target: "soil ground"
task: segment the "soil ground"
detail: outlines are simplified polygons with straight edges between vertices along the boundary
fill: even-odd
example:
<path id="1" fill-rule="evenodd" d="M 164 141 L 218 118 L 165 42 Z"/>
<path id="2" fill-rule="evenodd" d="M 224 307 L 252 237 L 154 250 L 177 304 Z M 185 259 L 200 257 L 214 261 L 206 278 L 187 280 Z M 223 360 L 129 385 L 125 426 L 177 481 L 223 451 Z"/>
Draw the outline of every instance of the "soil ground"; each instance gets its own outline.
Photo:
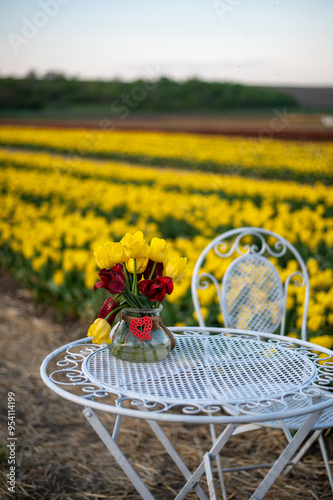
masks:
<path id="1" fill-rule="evenodd" d="M 139 496 L 113 458 L 90 427 L 78 406 L 58 397 L 42 383 L 39 373 L 39 366 L 46 355 L 59 346 L 85 336 L 88 324 L 80 320 L 58 322 L 56 312 L 35 305 L 30 292 L 21 288 L 9 275 L 2 271 L 0 275 L 0 329 L 1 447 L 0 499 L 84 500 L 113 499 L 139 500 Z M 162 447 L 153 437 L 147 424 L 143 422 L 124 419 L 118 442 L 158 500 L 172 499 L 183 483 L 182 476 Z M 332 495 L 318 446 L 314 445 L 300 464 L 296 466 L 288 477 L 280 476 L 264 499 L 270 500 L 306 499 L 331 499 Z M 222 460 L 225 466 L 265 462 L 274 460 L 283 449 L 285 441 L 281 431 L 264 429 L 235 437 L 227 443 Z M 184 425 L 162 425 L 165 431 L 191 470 L 196 468 L 203 450 L 209 449 L 209 433 L 206 427 L 192 427 Z M 16 407 L 16 495 L 9 495 L 6 485 L 8 468 L 6 462 L 7 394 L 10 390 L 15 393 Z M 238 472 L 225 475 L 229 500 L 247 500 L 267 471 L 259 470 Z M 101 415 L 104 424 L 109 427 L 114 421 L 113 415 Z M 331 436 L 327 431 L 325 438 L 331 457 L 333 449 Z M 186 498 L 198 498 L 192 491 Z"/>

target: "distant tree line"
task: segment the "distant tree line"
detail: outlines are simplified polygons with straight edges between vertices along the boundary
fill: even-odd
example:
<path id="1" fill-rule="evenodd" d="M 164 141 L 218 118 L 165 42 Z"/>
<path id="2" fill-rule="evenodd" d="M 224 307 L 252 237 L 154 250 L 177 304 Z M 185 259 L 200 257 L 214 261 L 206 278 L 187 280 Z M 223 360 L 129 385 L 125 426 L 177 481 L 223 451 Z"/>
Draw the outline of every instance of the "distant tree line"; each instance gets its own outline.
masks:
<path id="1" fill-rule="evenodd" d="M 33 73 L 22 79 L 10 78 L 0 78 L 0 109 L 40 110 L 47 108 L 67 108 L 80 105 L 101 105 L 108 106 L 114 114 L 121 114 L 124 109 L 143 111 L 221 111 L 231 109 L 246 109 L 271 108 L 275 106 L 297 106 L 297 100 L 291 95 L 282 91 L 233 83 L 206 82 L 195 78 L 180 82 L 163 77 L 156 81 L 140 80 L 125 82 L 117 80 L 109 81 L 83 81 L 67 78 L 63 75 L 51 73 L 38 80 Z"/>

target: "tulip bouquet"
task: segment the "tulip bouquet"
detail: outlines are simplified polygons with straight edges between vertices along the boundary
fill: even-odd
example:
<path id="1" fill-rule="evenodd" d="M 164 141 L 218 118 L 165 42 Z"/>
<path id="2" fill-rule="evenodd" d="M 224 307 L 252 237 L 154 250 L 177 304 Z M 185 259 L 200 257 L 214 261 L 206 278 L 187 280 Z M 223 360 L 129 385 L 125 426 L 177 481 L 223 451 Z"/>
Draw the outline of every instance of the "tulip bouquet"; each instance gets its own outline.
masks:
<path id="1" fill-rule="evenodd" d="M 163 239 L 154 237 L 148 246 L 141 231 L 137 231 L 133 234 L 128 233 L 118 242 L 107 242 L 94 248 L 94 254 L 97 264 L 100 269 L 98 273 L 100 280 L 94 285 L 94 290 L 102 288 L 108 291 L 111 296 L 107 298 L 99 312 L 98 317 L 88 330 L 88 336 L 93 336 L 93 342 L 98 344 L 111 343 L 110 335 L 111 327 L 119 312 L 125 308 L 130 308 L 138 310 L 154 310 L 159 308 L 166 295 L 172 293 L 174 286 L 174 282 L 181 278 L 185 272 L 187 261 L 186 257 L 175 257 L 169 256 L 167 242 Z M 135 336 L 143 338 L 150 338 L 144 335 L 145 326 Z"/>

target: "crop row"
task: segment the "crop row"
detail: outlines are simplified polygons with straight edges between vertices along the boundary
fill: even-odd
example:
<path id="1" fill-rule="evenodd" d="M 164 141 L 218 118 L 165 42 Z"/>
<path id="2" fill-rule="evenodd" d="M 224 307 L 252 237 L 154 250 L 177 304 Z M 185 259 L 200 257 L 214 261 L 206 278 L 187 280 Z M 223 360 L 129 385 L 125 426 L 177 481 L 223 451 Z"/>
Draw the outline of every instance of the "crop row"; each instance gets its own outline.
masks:
<path id="1" fill-rule="evenodd" d="M 60 174 L 56 171 L 33 170 L 7 166 L 2 168 L 1 188 L 3 192 L 20 195 L 23 200 L 39 203 L 51 200 L 61 204 L 66 203 L 71 210 L 90 211 L 102 216 L 112 218 L 118 222 L 124 214 L 129 221 L 137 222 L 139 219 L 154 222 L 160 226 L 160 231 L 167 237 L 176 237 L 180 234 L 188 236 L 199 234 L 208 237 L 212 237 L 227 228 L 254 224 L 272 229 L 285 237 L 294 244 L 303 244 L 312 252 L 317 252 L 322 242 L 329 249 L 333 241 L 333 220 L 325 215 L 331 203 L 331 191 L 314 210 L 306 205 L 294 210 L 290 203 L 275 200 L 275 193 L 271 199 L 268 194 L 260 201 L 250 196 L 242 199 L 221 199 L 217 193 L 207 194 L 183 192 L 180 175 L 178 191 L 166 190 L 158 184 L 130 184 L 120 185 L 109 180 L 96 180 L 92 178 L 79 179 L 65 173 Z M 174 234 L 171 221 L 182 223 L 179 233 Z M 135 178 L 138 174 L 134 166 L 132 170 Z M 317 192 L 315 188 L 307 186 L 307 190 Z M 144 167 L 138 167 L 140 172 L 145 171 Z"/>
<path id="2" fill-rule="evenodd" d="M 183 170 L 165 169 L 146 167 L 120 162 L 95 161 L 87 159 L 67 158 L 61 155 L 53 155 L 43 152 L 30 152 L 0 148 L 0 165 L 4 167 L 13 167 L 21 169 L 43 171 L 53 174 L 57 174 L 59 178 L 64 175 L 69 175 L 80 179 L 107 180 L 115 185 L 120 184 L 147 185 L 168 191 L 175 191 L 184 193 L 217 194 L 220 198 L 235 199 L 242 199 L 249 198 L 262 200 L 290 202 L 295 209 L 305 204 L 316 206 L 320 205 L 330 212 L 333 205 L 333 188 L 317 182 L 309 190 L 308 185 L 290 181 L 271 181 L 248 179 L 244 182 L 242 176 L 195 172 L 195 173 Z"/>
<path id="3" fill-rule="evenodd" d="M 73 155 L 78 158 L 87 156 L 127 160 L 137 163 L 206 170 L 217 172 L 250 176 L 262 178 L 284 178 L 298 180 L 304 182 L 318 180 L 329 183 L 333 177 L 333 147 L 331 143 L 291 142 L 259 138 L 247 138 L 182 134 L 177 133 L 113 131 L 107 130 L 107 125 L 105 130 L 55 129 L 37 129 L 26 127 L 0 127 L 0 144 L 40 150 L 44 149 Z"/>

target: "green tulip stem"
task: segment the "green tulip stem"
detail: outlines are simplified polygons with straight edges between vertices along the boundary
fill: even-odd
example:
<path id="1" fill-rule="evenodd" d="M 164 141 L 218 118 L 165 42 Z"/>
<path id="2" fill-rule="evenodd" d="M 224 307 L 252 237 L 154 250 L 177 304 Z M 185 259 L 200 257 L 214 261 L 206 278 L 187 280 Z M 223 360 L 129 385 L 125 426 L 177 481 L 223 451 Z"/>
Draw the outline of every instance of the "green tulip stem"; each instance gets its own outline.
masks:
<path id="1" fill-rule="evenodd" d="M 145 309 L 145 308 L 141 302 L 138 296 L 137 299 L 137 300 L 139 304 L 141 309 Z"/>
<path id="2" fill-rule="evenodd" d="M 128 305 L 132 308 L 136 309 L 138 306 L 136 303 L 131 301 L 127 299 Z"/>
<path id="3" fill-rule="evenodd" d="M 132 259 L 134 260 L 134 273 L 133 278 L 132 293 L 138 295 L 137 282 L 136 265 L 136 259 Z"/>
<path id="4" fill-rule="evenodd" d="M 137 296 L 132 293 L 128 290 L 128 291 L 125 289 L 122 295 L 123 295 L 124 299 L 129 307 L 133 308 L 137 308 L 140 307 L 140 304 L 138 303 Z M 126 305 L 125 306 L 126 308 Z"/>
<path id="5" fill-rule="evenodd" d="M 117 312 L 127 306 L 123 304 L 119 306 L 111 311 L 104 319 L 107 321 L 110 317 L 112 315 L 116 312 Z"/>
<path id="6" fill-rule="evenodd" d="M 131 288 L 130 284 L 130 280 L 127 269 L 125 263 L 122 263 L 123 268 L 124 270 L 126 282 L 126 284 L 129 289 Z"/>
<path id="7" fill-rule="evenodd" d="M 154 262 L 151 273 L 150 274 L 148 279 L 150 279 L 148 280 L 152 279 L 154 273 L 157 265 L 157 262 Z"/>

